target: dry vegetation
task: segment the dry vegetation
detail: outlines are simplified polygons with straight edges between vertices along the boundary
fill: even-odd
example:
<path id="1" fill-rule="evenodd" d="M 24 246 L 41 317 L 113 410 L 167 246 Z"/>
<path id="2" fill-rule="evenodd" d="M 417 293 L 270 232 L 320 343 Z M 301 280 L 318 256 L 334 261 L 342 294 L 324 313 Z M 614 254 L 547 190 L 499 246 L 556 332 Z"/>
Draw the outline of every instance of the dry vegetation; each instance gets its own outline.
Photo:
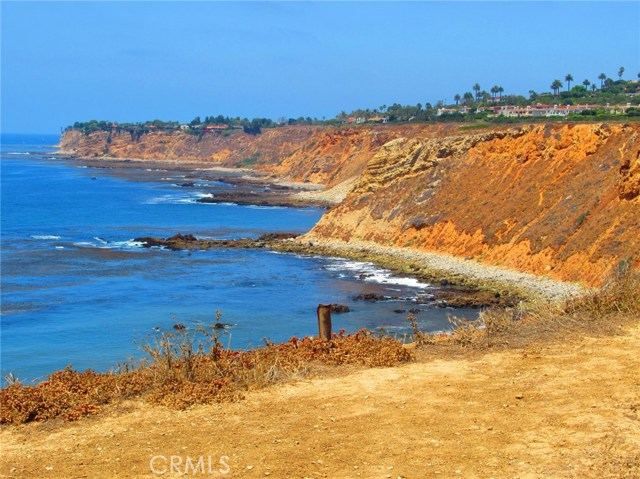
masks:
<path id="1" fill-rule="evenodd" d="M 330 342 L 307 336 L 301 339 L 294 337 L 281 345 L 266 341 L 265 347 L 244 351 L 225 350 L 219 338 L 224 331 L 219 312 L 216 323 L 213 327 L 189 330 L 179 323 L 174 326 L 174 332 L 161 334 L 157 340 L 144 347 L 151 360 L 134 367 L 122 367 L 115 373 L 78 372 L 68 368 L 50 375 L 47 380 L 34 386 L 26 386 L 17 381 L 0 392 L 0 422 L 17 424 L 60 417 L 71 420 L 95 413 L 103 406 L 117 400 L 140 396 L 152 403 L 183 409 L 193 405 L 241 399 L 244 391 L 260 388 L 299 375 L 305 375 L 314 364 L 384 366 L 391 366 L 411 359 L 411 354 L 400 342 L 390 338 L 376 338 L 370 332 L 362 330 L 353 334 L 337 333 Z"/>
<path id="2" fill-rule="evenodd" d="M 470 321 L 453 316 L 448 317 L 454 328 L 452 334 L 428 334 L 418 331 L 415 319 L 410 315 L 409 320 L 414 330 L 413 336 L 417 348 L 436 354 L 487 350 L 505 348 L 524 348 L 533 343 L 552 340 L 561 337 L 568 340 L 577 333 L 599 334 L 616 332 L 621 325 L 631 320 L 637 319 L 640 312 L 640 272 L 624 267 L 614 273 L 601 289 L 591 291 L 582 297 L 570 300 L 562 304 L 555 304 L 544 301 L 523 302 L 512 308 L 491 307 L 481 312 L 477 320 Z"/>

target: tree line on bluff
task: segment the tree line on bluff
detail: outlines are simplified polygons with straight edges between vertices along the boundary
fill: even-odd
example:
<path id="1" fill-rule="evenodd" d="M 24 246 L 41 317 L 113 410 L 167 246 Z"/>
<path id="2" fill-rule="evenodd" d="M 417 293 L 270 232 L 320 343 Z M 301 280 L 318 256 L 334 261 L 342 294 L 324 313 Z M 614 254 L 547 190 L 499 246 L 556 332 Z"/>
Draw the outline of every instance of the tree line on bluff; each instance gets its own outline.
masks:
<path id="1" fill-rule="evenodd" d="M 529 97 L 515 94 L 504 94 L 505 90 L 501 85 L 493 85 L 488 93 L 477 82 L 471 87 L 474 93 L 454 94 L 454 105 L 448 105 L 442 99 L 433 104 L 402 105 L 396 102 L 389 106 L 384 104 L 377 108 L 357 109 L 350 112 L 342 111 L 332 119 L 306 117 L 270 119 L 258 117 L 252 119 L 220 115 L 206 116 L 203 121 L 199 115 L 186 125 L 176 121 L 155 120 L 136 123 L 119 123 L 93 120 L 86 122 L 76 122 L 62 131 L 76 130 L 86 134 L 98 131 L 130 132 L 134 141 L 142 135 L 154 130 L 167 131 L 181 130 L 200 137 L 212 131 L 228 136 L 232 130 L 241 130 L 248 134 L 259 135 L 263 129 L 294 125 L 317 125 L 338 126 L 356 121 L 360 123 L 383 121 L 387 123 L 472 121 L 513 122 L 514 118 L 492 117 L 491 112 L 482 108 L 498 105 L 526 106 L 540 103 L 570 105 L 587 103 L 591 105 L 628 104 L 634 105 L 626 111 L 625 118 L 640 117 L 640 80 L 632 81 L 622 80 L 626 68 L 620 67 L 617 73 L 618 80 L 614 80 L 602 72 L 598 77 L 601 87 L 587 79 L 571 87 L 574 78 L 572 74 L 565 74 L 566 90 L 562 92 L 563 82 L 557 78 L 550 84 L 551 92 L 540 93 L 529 89 Z M 583 119 L 587 116 L 608 120 L 610 116 L 603 109 L 595 108 L 563 119 Z M 447 112 L 437 111 L 446 107 L 450 107 Z M 464 104 L 464 110 L 457 109 Z"/>

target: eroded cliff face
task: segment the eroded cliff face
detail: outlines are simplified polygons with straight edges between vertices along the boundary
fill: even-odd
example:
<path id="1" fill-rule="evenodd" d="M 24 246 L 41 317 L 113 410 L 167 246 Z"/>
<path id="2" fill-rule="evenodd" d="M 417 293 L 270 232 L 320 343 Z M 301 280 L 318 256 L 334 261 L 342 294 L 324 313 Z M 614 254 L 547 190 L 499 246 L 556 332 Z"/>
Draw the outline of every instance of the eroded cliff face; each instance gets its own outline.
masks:
<path id="1" fill-rule="evenodd" d="M 239 131 L 231 131 L 227 133 L 210 133 L 199 136 L 177 131 L 169 133 L 163 132 L 152 132 L 143 134 L 138 137 L 127 132 L 96 132 L 86 135 L 77 131 L 69 131 L 64 134 L 59 145 L 61 152 L 82 157 L 126 158 L 147 160 L 207 163 L 220 166 L 244 166 L 264 169 L 278 163 L 308 142 L 317 131 L 316 127 L 293 127 L 266 129 L 259 135 L 249 135 Z"/>
<path id="2" fill-rule="evenodd" d="M 369 163 L 357 184 L 344 201 L 326 214 L 309 234 L 308 238 L 334 238 L 346 241 L 365 240 L 382 244 L 440 252 L 564 280 L 578 281 L 595 286 L 600 285 L 609 272 L 623 261 L 630 261 L 638 268 L 640 242 L 640 125 L 537 125 L 439 138 L 405 137 L 386 143 Z"/>
<path id="3" fill-rule="evenodd" d="M 255 136 L 246 134 L 241 131 L 232 131 L 225 134 L 210 133 L 200 137 L 182 132 L 150 132 L 137 138 L 126 132 L 115 133 L 97 132 L 85 135 L 77 131 L 69 131 L 64 134 L 59 145 L 61 152 L 82 157 L 126 158 L 148 160 L 194 162 L 227 167 L 247 167 L 271 173 L 277 177 L 326 185 L 330 187 L 360 175 L 369 161 L 385 143 L 402 136 L 427 138 L 449 134 L 458 129 L 457 125 L 379 125 L 373 126 L 345 128 L 298 126 L 264 129 L 261 134 Z"/>

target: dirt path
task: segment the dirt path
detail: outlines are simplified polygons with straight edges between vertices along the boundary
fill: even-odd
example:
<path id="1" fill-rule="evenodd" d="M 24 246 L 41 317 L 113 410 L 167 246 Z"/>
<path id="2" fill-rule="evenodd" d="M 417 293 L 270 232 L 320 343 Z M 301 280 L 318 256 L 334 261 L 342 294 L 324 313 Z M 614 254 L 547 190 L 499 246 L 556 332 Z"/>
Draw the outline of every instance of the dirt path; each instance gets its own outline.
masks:
<path id="1" fill-rule="evenodd" d="M 195 408 L 183 413 L 131 402 L 107 414 L 70 424 L 51 423 L 1 429 L 2 459 L 0 477 L 39 478 L 124 478 L 183 477 L 187 455 L 197 468 L 186 477 L 363 478 L 599 478 L 640 477 L 640 326 L 636 323 L 626 335 L 576 339 L 565 343 L 553 343 L 522 350 L 487 354 L 473 359 L 441 359 L 386 369 L 359 370 L 344 376 L 310 380 L 251 393 L 244 402 Z M 170 473 L 170 456 L 183 463 Z M 198 468 L 199 456 L 204 456 L 205 475 Z M 212 459 L 212 473 L 206 472 L 208 457 Z"/>

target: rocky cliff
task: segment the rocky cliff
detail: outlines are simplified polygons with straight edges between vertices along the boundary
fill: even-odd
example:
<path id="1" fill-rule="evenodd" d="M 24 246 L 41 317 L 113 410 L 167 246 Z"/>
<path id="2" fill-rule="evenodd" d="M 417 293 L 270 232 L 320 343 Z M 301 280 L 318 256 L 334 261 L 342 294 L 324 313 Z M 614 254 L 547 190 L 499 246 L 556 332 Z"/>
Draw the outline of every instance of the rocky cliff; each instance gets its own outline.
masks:
<path id="1" fill-rule="evenodd" d="M 136 137 L 127 132 L 96 132 L 86 135 L 78 131 L 66 131 L 59 143 L 60 152 L 81 157 L 195 162 L 227 167 L 247 167 L 271 173 L 276 176 L 294 181 L 304 181 L 332 186 L 359 175 L 376 152 L 386 143 L 401 136 L 413 137 L 417 135 L 424 138 L 447 134 L 458 129 L 456 125 L 425 126 L 421 125 L 376 125 L 378 126 L 345 128 L 297 126 L 265 129 L 258 135 L 249 135 L 237 130 L 223 133 L 210 133 L 198 136 L 182 132 L 152 132 Z"/>
<path id="2" fill-rule="evenodd" d="M 601 284 L 608 273 L 622 262 L 638 264 L 640 244 L 640 125 L 535 125 L 473 134 L 445 136 L 438 138 L 399 138 L 384 145 L 368 164 L 357 184 L 344 201 L 327 213 L 309 234 L 308 238 L 334 238 L 346 241 L 364 240 L 386 245 L 440 252 L 564 280 L 579 281 L 596 286 Z"/>
<path id="3" fill-rule="evenodd" d="M 62 136 L 61 151 L 81 156 L 205 162 L 213 165 L 251 167 L 291 180 L 331 185 L 356 183 L 344 201 L 327 213 L 307 236 L 314 239 L 367 240 L 383 245 L 439 252 L 554 278 L 599 285 L 612 269 L 625 262 L 638 266 L 640 243 L 640 125 L 537 124 L 512 128 L 466 129 L 456 125 L 380 125 L 371 127 L 327 128 L 294 126 L 265 130 L 255 137 L 236 131 L 226 134 L 211 133 L 200 137 L 181 132 L 144 134 L 137 140 L 127 133 L 98 132 L 88 135 L 71 131 Z"/>

